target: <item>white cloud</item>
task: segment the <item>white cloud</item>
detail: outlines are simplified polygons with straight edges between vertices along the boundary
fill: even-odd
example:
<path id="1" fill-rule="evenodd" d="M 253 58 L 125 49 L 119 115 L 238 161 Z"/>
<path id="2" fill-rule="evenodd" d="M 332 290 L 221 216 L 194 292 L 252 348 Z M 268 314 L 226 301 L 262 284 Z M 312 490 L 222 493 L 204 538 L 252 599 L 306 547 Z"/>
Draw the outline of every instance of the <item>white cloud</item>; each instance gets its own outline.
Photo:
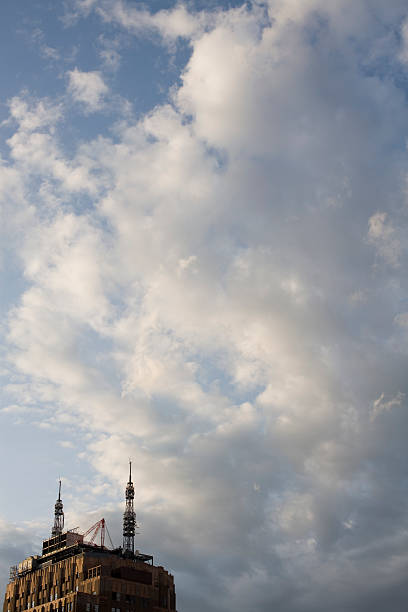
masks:
<path id="1" fill-rule="evenodd" d="M 63 104 L 53 104 L 48 100 L 35 100 L 25 96 L 12 98 L 9 104 L 10 112 L 10 117 L 6 124 L 18 123 L 18 128 L 7 141 L 10 151 L 10 155 L 15 163 L 14 167 L 9 167 L 2 172 L 9 177 L 5 184 L 14 176 L 14 181 L 21 180 L 23 176 L 33 177 L 38 174 L 41 178 L 42 184 L 40 188 L 44 195 L 47 190 L 47 198 L 50 202 L 55 197 L 50 194 L 50 181 L 56 181 L 66 197 L 66 193 L 84 192 L 95 193 L 98 183 L 95 176 L 91 176 L 93 164 L 90 159 L 86 159 L 79 154 L 74 162 L 64 158 L 64 153 L 60 150 L 59 143 L 56 137 L 56 127 L 62 116 Z M 16 193 L 21 193 L 22 185 Z"/>
<path id="2" fill-rule="evenodd" d="M 39 28 L 35 28 L 32 33 L 32 40 L 39 48 L 40 53 L 42 57 L 48 60 L 52 60 L 56 61 L 60 59 L 60 55 L 57 49 L 48 45 L 45 41 L 45 36 L 43 31 Z"/>
<path id="3" fill-rule="evenodd" d="M 398 392 L 395 396 L 387 400 L 383 392 L 373 403 L 371 414 L 371 420 L 376 419 L 380 414 L 390 412 L 393 408 L 398 407 L 402 405 L 405 398 L 405 393 Z"/>
<path id="4" fill-rule="evenodd" d="M 100 36 L 98 41 L 100 47 L 99 51 L 99 55 L 104 66 L 106 70 L 118 71 L 121 61 L 121 56 L 119 52 L 120 45 L 118 39 L 110 39 Z"/>
<path id="5" fill-rule="evenodd" d="M 68 91 L 76 102 L 83 104 L 87 112 L 95 112 L 102 109 L 105 102 L 105 98 L 109 91 L 108 87 L 105 83 L 100 73 L 97 71 L 82 72 L 76 68 L 67 73 L 69 81 L 68 86 Z"/>
<path id="6" fill-rule="evenodd" d="M 158 32 L 167 42 L 183 35 L 189 39 L 193 51 L 171 105 L 159 106 L 136 122 L 126 115 L 110 137 L 90 139 L 68 156 L 54 128 L 64 107 L 14 98 L 9 111 L 19 127 L 9 139 L 11 162 L 1 167 L 4 201 L 17 185 L 21 205 L 29 210 L 16 247 L 26 283 L 8 317 L 7 361 L 16 376 L 5 389 L 27 416 L 35 402 L 44 406 L 44 416 L 32 416 L 55 433 L 59 425 L 80 424 L 78 437 L 90 435 L 83 453 L 101 475 L 122 483 L 127 456 L 133 456 L 139 508 L 144 509 L 144 543 L 162 551 L 182 574 L 187 569 L 185 609 L 198 609 L 191 584 L 205 576 L 204 608 L 220 611 L 276 608 L 285 611 L 320 610 L 321 592 L 329 593 L 334 610 L 359 609 L 356 600 L 367 601 L 365 589 L 373 577 L 390 586 L 386 565 L 395 558 L 396 543 L 405 529 L 403 493 L 398 484 L 406 457 L 404 404 L 406 395 L 405 359 L 393 344 L 394 324 L 405 325 L 404 312 L 396 316 L 407 285 L 402 270 L 404 253 L 395 202 L 404 202 L 400 167 L 389 153 L 407 120 L 404 99 L 391 82 L 361 71 L 361 61 L 376 44 L 371 13 L 364 4 L 342 13 L 340 3 L 272 2 L 265 8 L 193 13 L 182 6 L 152 14 L 124 3 L 76 3 L 79 11 L 99 10 L 105 18 L 141 35 L 143 28 Z M 101 109 L 109 91 L 100 74 L 74 69 L 69 74 L 69 91 L 89 112 Z M 395 282 L 390 284 L 386 270 L 372 270 L 373 256 L 367 240 L 394 270 Z M 361 31 L 362 49 L 348 43 Z M 353 583 L 356 569 L 368 579 Z M 401 557 L 395 571 L 405 579 Z M 67 448 L 74 442 L 64 435 L 60 442 Z M 234 590 L 219 576 L 233 577 Z M 377 552 L 367 548 L 383 540 Z"/>
<path id="7" fill-rule="evenodd" d="M 9 103 L 10 113 L 10 118 L 18 122 L 20 129 L 25 132 L 33 132 L 40 129 L 53 129 L 62 116 L 62 108 L 61 104 L 55 104 L 48 100 L 36 100 L 31 102 L 23 97 L 15 97 L 11 99 Z"/>
<path id="8" fill-rule="evenodd" d="M 404 64 L 408 64 L 408 21 L 406 20 L 402 23 L 401 30 L 401 47 L 400 51 L 399 56 L 400 61 Z"/>
<path id="9" fill-rule="evenodd" d="M 103 16 L 104 20 L 114 22 L 135 34 L 145 34 L 149 32 L 159 34 L 165 42 L 169 43 L 180 37 L 190 39 L 200 35 L 206 27 L 214 24 L 215 20 L 214 14 L 206 12 L 196 13 L 189 11 L 185 5 L 181 3 L 170 9 L 163 9 L 153 13 L 143 8 L 135 7 L 121 0 L 107 0 L 97 5 L 97 11 Z"/>
<path id="10" fill-rule="evenodd" d="M 69 440 L 61 440 L 60 439 L 59 444 L 62 448 L 74 448 L 74 443 Z"/>

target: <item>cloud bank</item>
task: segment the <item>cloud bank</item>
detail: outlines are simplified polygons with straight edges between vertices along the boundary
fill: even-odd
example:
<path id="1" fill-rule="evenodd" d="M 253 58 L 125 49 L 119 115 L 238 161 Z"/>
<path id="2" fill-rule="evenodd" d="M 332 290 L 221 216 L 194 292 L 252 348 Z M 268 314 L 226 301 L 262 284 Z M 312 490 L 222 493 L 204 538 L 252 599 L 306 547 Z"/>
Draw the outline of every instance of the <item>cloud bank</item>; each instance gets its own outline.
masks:
<path id="1" fill-rule="evenodd" d="M 93 434 L 85 455 L 98 472 L 121 483 L 127 456 L 133 457 L 138 506 L 144 509 L 143 548 L 157 550 L 175 573 L 181 612 L 278 609 L 282 612 L 354 611 L 405 610 L 408 562 L 407 479 L 407 317 L 406 242 L 407 112 L 405 84 L 406 8 L 402 2 L 272 1 L 223 10 L 194 12 L 182 5 L 153 14 L 122 2 L 77 2 L 72 10 L 78 20 L 91 13 L 135 36 L 153 29 L 165 46 L 185 37 L 192 53 L 167 101 L 144 116 L 111 124 L 111 134 L 82 140 L 71 155 L 65 150 L 58 127 L 69 103 L 16 96 L 10 103 L 9 158 L 0 168 L 7 246 L 15 250 L 26 285 L 7 314 L 5 362 L 14 375 L 5 388 L 16 404 L 27 408 L 42 405 L 42 419 L 51 426 L 80 423 L 81 435 Z M 69 71 L 68 92 L 90 112 L 99 110 L 109 92 L 101 72 Z"/>

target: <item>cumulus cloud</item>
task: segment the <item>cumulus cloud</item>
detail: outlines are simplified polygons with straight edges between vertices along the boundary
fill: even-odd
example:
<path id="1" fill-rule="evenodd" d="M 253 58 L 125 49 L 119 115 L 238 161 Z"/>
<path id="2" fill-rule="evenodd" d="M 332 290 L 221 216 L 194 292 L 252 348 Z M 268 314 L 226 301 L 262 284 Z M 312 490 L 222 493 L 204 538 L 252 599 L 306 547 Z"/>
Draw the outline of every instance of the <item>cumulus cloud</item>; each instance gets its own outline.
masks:
<path id="1" fill-rule="evenodd" d="M 153 13 L 143 7 L 136 7 L 121 0 L 107 0 L 97 5 L 97 10 L 104 20 L 115 23 L 135 34 L 145 34 L 149 32 L 160 36 L 164 42 L 170 43 L 180 38 L 189 40 L 198 36 L 207 28 L 214 24 L 215 16 L 211 11 L 207 12 L 203 11 L 199 13 L 190 11 L 183 3 L 178 3 L 173 8 L 163 9 Z M 79 11 L 83 10 L 82 5 L 76 5 Z"/>
<path id="2" fill-rule="evenodd" d="M 16 96 L 11 99 L 9 104 L 10 112 L 10 119 L 15 120 L 22 131 L 29 132 L 39 131 L 45 128 L 49 128 L 53 129 L 62 116 L 62 105 L 54 103 L 47 99 L 30 101 L 23 97 Z"/>
<path id="3" fill-rule="evenodd" d="M 109 90 L 100 73 L 97 71 L 82 72 L 77 68 L 67 73 L 69 81 L 68 86 L 68 91 L 74 100 L 82 104 L 88 112 L 94 112 L 102 109 L 104 105 L 104 97 L 108 94 Z"/>
<path id="4" fill-rule="evenodd" d="M 307 2 L 272 2 L 222 11 L 196 13 L 181 5 L 153 14 L 123 2 L 76 2 L 77 15 L 95 9 L 106 20 L 139 35 L 147 28 L 159 32 L 164 42 L 185 36 L 192 52 L 170 101 L 135 121 L 125 117 L 111 135 L 86 141 L 70 156 L 65 152 L 53 127 L 63 110 L 46 111 L 46 101 L 32 105 L 16 97 L 9 110 L 18 127 L 9 139 L 11 163 L 5 169 L 5 185 L 21 184 L 21 207 L 29 212 L 17 253 L 27 285 L 8 315 L 7 364 L 16 376 L 6 389 L 27 412 L 35 401 L 44 405 L 43 422 L 49 426 L 80 423 L 80 436 L 91 434 L 83 454 L 101 475 L 122 483 L 124 462 L 132 455 L 143 524 L 143 548 L 161 551 L 160 561 L 175 569 L 181 610 L 280 610 L 284 612 L 331 610 L 402 610 L 408 562 L 405 513 L 406 495 L 399 482 L 406 477 L 406 348 L 395 342 L 395 329 L 406 324 L 400 303 L 407 292 L 402 234 L 406 154 L 402 142 L 408 114 L 398 83 L 362 66 L 389 25 L 402 19 L 403 5 L 390 9 L 383 5 L 360 3 L 343 12 L 344 3 Z M 108 89 L 99 72 L 70 71 L 68 92 L 90 112 L 102 109 Z M 30 187 L 35 177 L 42 183 L 41 198 Z M 398 47 L 391 47 L 389 62 L 398 62 Z M 118 526 L 121 517 L 115 507 L 111 513 Z M 373 266 L 378 256 L 390 266 Z M 87 203 L 74 207 L 78 193 Z"/>
<path id="5" fill-rule="evenodd" d="M 5 166 L 4 172 L 9 177 L 13 176 L 16 181 L 24 175 L 30 179 L 39 176 L 41 181 L 40 194 L 45 197 L 42 201 L 50 203 L 58 201 L 58 190 L 51 188 L 51 183 L 57 183 L 64 195 L 80 192 L 96 193 L 98 181 L 91 175 L 93 164 L 89 165 L 90 160 L 77 156 L 76 160 L 66 160 L 56 133 L 57 125 L 61 119 L 62 105 L 58 103 L 52 103 L 48 100 L 39 100 L 33 99 L 28 96 L 16 96 L 9 101 L 10 115 L 7 125 L 17 124 L 18 128 L 7 141 L 9 149 L 9 155 L 14 162 L 13 166 Z M 7 200 L 4 200 L 4 206 L 7 207 Z"/>

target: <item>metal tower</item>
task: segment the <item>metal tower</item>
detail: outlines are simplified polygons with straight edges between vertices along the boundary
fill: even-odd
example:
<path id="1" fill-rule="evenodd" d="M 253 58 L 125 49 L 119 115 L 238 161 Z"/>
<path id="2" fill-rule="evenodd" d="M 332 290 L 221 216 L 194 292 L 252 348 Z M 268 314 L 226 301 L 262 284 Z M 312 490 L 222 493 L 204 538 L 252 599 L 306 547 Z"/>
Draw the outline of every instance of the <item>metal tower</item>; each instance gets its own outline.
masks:
<path id="1" fill-rule="evenodd" d="M 54 521 L 52 532 L 52 537 L 62 534 L 64 526 L 64 519 L 63 504 L 61 500 L 61 479 L 59 482 L 59 491 L 58 498 L 55 504 Z"/>
<path id="2" fill-rule="evenodd" d="M 134 554 L 134 542 L 136 523 L 136 515 L 134 511 L 133 501 L 134 499 L 134 488 L 131 475 L 131 461 L 129 461 L 129 480 L 126 487 L 126 505 L 123 520 L 123 548 L 124 552 Z"/>

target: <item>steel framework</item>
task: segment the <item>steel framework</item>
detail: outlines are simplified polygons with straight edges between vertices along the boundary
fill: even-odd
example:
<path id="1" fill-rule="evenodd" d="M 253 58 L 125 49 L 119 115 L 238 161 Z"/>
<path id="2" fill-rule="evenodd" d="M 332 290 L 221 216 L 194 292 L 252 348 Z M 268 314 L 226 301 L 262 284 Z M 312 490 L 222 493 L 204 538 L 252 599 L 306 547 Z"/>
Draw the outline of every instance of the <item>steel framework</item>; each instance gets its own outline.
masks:
<path id="1" fill-rule="evenodd" d="M 58 498 L 55 504 L 54 519 L 54 524 L 52 530 L 52 537 L 62 534 L 64 526 L 64 519 L 63 504 L 61 500 L 61 479 L 59 482 L 59 491 Z"/>
<path id="2" fill-rule="evenodd" d="M 102 519 L 98 521 L 87 530 L 83 537 L 85 542 L 87 536 L 92 533 L 91 538 L 86 542 L 90 544 L 95 544 L 95 540 L 99 532 L 100 534 L 100 545 L 103 549 L 105 546 L 105 532 L 109 539 L 112 550 L 114 548 L 104 517 Z"/>
<path id="3" fill-rule="evenodd" d="M 131 473 L 131 461 L 129 461 L 129 480 L 126 487 L 126 491 L 125 495 L 126 499 L 126 505 L 123 520 L 123 548 L 124 552 L 134 554 L 134 539 L 137 525 L 136 522 L 136 515 L 134 509 L 134 488 Z"/>

